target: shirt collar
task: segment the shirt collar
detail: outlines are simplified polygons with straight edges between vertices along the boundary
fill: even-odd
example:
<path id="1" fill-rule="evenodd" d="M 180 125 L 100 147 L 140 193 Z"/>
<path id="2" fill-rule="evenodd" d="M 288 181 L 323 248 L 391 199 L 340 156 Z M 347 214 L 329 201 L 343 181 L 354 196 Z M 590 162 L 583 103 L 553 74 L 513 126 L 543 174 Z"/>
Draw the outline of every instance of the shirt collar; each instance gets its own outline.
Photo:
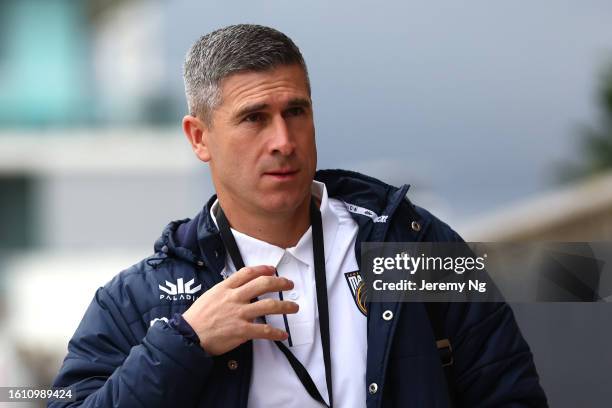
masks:
<path id="1" fill-rule="evenodd" d="M 264 241 L 257 239 L 231 228 L 233 234 L 241 254 L 246 265 L 272 265 L 276 267 L 285 253 L 285 249 L 268 243 Z M 311 187 L 311 193 L 320 200 L 320 209 L 323 228 L 325 259 L 328 260 L 331 253 L 336 237 L 339 225 L 339 221 L 337 216 L 331 207 L 325 184 L 314 180 Z M 302 262 L 309 265 L 313 265 L 312 240 L 312 227 L 309 227 L 294 247 L 287 248 L 286 251 Z M 217 225 L 215 214 L 219 205 L 218 198 L 211 207 L 210 212 L 213 222 Z"/>

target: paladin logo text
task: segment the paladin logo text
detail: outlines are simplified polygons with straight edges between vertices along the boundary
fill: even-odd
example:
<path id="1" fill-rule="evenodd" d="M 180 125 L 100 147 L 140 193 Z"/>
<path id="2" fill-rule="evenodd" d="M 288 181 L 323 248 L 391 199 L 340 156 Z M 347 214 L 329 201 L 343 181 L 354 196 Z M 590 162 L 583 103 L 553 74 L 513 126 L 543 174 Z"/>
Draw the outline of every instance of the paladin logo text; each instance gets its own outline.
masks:
<path id="1" fill-rule="evenodd" d="M 171 301 L 184 300 L 196 300 L 198 296 L 193 295 L 201 289 L 201 284 L 191 288 L 194 283 L 195 279 L 192 279 L 186 283 L 184 283 L 183 278 L 178 278 L 176 285 L 168 281 L 165 281 L 166 286 L 159 285 L 159 290 L 165 293 L 160 293 L 160 300 L 167 300 Z"/>

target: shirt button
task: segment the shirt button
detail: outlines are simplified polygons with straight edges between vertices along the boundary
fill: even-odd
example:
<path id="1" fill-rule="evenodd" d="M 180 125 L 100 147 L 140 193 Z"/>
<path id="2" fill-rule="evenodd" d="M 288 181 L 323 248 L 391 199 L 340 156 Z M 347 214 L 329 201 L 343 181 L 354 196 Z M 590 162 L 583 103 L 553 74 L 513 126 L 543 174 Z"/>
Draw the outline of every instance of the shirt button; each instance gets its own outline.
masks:
<path id="1" fill-rule="evenodd" d="M 375 394 L 378 390 L 378 385 L 376 383 L 372 383 L 368 386 L 368 390 L 370 394 Z"/>
<path id="2" fill-rule="evenodd" d="M 416 221 L 412 221 L 411 226 L 412 229 L 417 232 L 420 231 L 421 227 L 419 223 Z"/>
<path id="3" fill-rule="evenodd" d="M 382 317 L 384 320 L 388 321 L 392 319 L 393 317 L 393 312 L 391 310 L 387 310 L 383 312 Z"/>
<path id="4" fill-rule="evenodd" d="M 292 300 L 297 300 L 299 297 L 299 293 L 295 292 L 297 291 L 293 291 L 289 293 L 289 298 Z"/>
<path id="5" fill-rule="evenodd" d="M 229 360 L 227 364 L 228 368 L 231 370 L 236 370 L 238 367 L 238 362 L 235 360 Z"/>

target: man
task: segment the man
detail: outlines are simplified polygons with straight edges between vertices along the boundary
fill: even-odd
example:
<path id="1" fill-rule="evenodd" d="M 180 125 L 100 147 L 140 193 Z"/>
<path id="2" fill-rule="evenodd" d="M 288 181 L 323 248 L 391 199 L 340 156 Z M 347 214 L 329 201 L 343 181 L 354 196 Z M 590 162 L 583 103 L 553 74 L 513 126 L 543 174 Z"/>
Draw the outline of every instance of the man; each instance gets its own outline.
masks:
<path id="1" fill-rule="evenodd" d="M 451 228 L 405 198 L 408 187 L 396 188 L 366 176 L 346 171 L 316 171 L 316 152 L 314 122 L 307 68 L 297 47 L 282 32 L 256 25 L 236 25 L 217 30 L 197 40 L 186 57 L 184 75 L 189 113 L 183 120 L 183 129 L 197 157 L 209 165 L 216 193 L 196 217 L 170 223 L 155 244 L 155 254 L 116 276 L 97 293 L 68 347 L 68 354 L 53 386 L 74 386 L 78 401 L 71 406 L 180 407 L 316 407 L 325 406 L 350 407 L 547 406 L 530 352 L 515 323 L 511 309 L 504 303 L 461 304 L 365 303 L 360 295 L 360 243 L 367 241 L 461 241 Z"/>

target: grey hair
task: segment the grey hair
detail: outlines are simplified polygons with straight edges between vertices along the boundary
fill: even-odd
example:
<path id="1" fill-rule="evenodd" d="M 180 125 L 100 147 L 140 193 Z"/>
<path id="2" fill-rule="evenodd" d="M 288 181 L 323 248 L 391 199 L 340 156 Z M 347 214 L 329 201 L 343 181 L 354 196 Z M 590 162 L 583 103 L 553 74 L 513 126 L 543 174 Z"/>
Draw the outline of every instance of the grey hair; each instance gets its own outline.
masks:
<path id="1" fill-rule="evenodd" d="M 306 65 L 299 49 L 289 37 L 273 28 L 251 24 L 240 24 L 225 27 L 214 31 L 199 38 L 190 48 L 185 58 L 183 75 L 189 114 L 195 116 L 200 116 L 207 124 L 212 125 L 212 114 L 215 108 L 221 104 L 221 95 L 220 82 L 225 78 L 233 74 L 246 71 L 266 71 L 282 65 L 298 64 L 305 71 L 306 85 L 310 95 L 310 84 Z"/>

